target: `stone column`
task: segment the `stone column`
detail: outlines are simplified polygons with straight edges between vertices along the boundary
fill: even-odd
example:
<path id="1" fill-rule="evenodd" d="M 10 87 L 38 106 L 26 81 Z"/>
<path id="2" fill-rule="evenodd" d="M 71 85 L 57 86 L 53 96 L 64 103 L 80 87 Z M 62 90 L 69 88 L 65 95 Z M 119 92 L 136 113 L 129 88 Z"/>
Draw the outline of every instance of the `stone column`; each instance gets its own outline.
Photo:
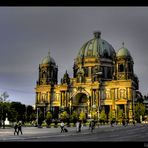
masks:
<path id="1" fill-rule="evenodd" d="M 36 103 L 38 103 L 39 102 L 38 97 L 38 93 L 36 91 Z"/>
<path id="2" fill-rule="evenodd" d="M 88 67 L 89 71 L 88 69 L 89 73 L 88 71 L 89 74 L 89 77 L 91 77 L 91 67 Z"/>
<path id="3" fill-rule="evenodd" d="M 39 94 L 39 104 L 41 101 L 41 92 L 39 92 L 38 96 Z"/>
<path id="4" fill-rule="evenodd" d="M 125 103 L 124 105 L 125 117 L 126 119 L 127 117 L 127 105 Z"/>
<path id="5" fill-rule="evenodd" d="M 115 103 L 115 111 L 114 109 L 116 121 L 117 121 L 117 105 Z"/>
<path id="6" fill-rule="evenodd" d="M 96 92 L 95 96 L 96 94 L 96 106 L 99 107 L 99 92 L 97 88 Z"/>
<path id="7" fill-rule="evenodd" d="M 62 90 L 61 92 L 60 103 L 60 108 L 62 105 Z"/>
<path id="8" fill-rule="evenodd" d="M 130 100 L 129 105 L 129 113 L 128 111 L 129 118 L 129 122 L 132 122 L 133 120 L 133 115 L 132 106 L 132 102 Z"/>

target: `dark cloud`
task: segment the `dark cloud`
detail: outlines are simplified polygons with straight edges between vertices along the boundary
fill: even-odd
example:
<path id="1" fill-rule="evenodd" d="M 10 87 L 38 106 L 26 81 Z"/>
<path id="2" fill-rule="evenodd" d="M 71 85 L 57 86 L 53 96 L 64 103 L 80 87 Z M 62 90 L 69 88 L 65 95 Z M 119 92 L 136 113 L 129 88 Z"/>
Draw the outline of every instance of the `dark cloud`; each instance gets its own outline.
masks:
<path id="1" fill-rule="evenodd" d="M 148 26 L 148 7 L 1 7 L 0 10 L 0 91 L 7 91 L 10 95 L 10 100 L 17 100 L 27 104 L 34 104 L 35 100 L 35 93 L 34 89 L 38 78 L 38 66 L 42 59 L 48 53 L 49 47 L 52 56 L 55 60 L 59 68 L 59 82 L 67 68 L 72 77 L 72 71 L 73 63 L 81 46 L 87 41 L 93 38 L 93 31 L 100 30 L 102 33 L 101 37 L 110 43 L 114 47 L 116 51 L 122 46 L 122 42 L 125 41 L 125 46 L 129 49 L 134 60 L 134 69 L 139 78 L 140 84 L 140 90 L 143 94 L 147 94 L 147 85 L 148 81 L 147 77 L 148 67 L 147 69 L 148 60 L 147 56 L 148 52 L 147 48 L 148 40 L 147 36 L 148 32 L 147 26 Z"/>

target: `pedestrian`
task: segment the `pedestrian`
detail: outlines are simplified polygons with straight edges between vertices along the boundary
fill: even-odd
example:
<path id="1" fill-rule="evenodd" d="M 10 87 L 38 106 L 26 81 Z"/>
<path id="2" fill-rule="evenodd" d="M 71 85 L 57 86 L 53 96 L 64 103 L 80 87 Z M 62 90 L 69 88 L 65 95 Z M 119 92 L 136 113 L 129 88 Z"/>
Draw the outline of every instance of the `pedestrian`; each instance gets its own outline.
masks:
<path id="1" fill-rule="evenodd" d="M 122 125 L 125 126 L 126 126 L 125 123 L 125 119 L 122 119 Z"/>
<path id="2" fill-rule="evenodd" d="M 128 117 L 126 122 L 127 124 L 128 127 L 129 121 Z"/>
<path id="3" fill-rule="evenodd" d="M 79 132 L 79 124 L 80 124 L 78 120 L 76 123 L 76 132 Z"/>
<path id="4" fill-rule="evenodd" d="M 91 120 L 89 123 L 89 131 L 91 128 Z"/>
<path id="5" fill-rule="evenodd" d="M 110 121 L 111 127 L 113 127 L 113 120 Z"/>
<path id="6" fill-rule="evenodd" d="M 17 134 L 18 136 L 18 126 L 17 121 L 14 125 L 14 135 Z"/>
<path id="7" fill-rule="evenodd" d="M 93 132 L 95 125 L 94 121 L 91 121 L 91 132 Z"/>
<path id="8" fill-rule="evenodd" d="M 80 120 L 79 125 L 79 132 L 81 132 L 81 129 L 82 125 Z"/>
<path id="9" fill-rule="evenodd" d="M 133 119 L 133 124 L 135 127 L 135 119 Z"/>
<path id="10" fill-rule="evenodd" d="M 62 121 L 60 126 L 61 128 L 61 133 L 64 132 L 64 122 Z"/>
<path id="11" fill-rule="evenodd" d="M 23 135 L 22 129 L 22 125 L 21 121 L 19 121 L 18 126 L 18 136 L 20 131 L 21 135 Z"/>

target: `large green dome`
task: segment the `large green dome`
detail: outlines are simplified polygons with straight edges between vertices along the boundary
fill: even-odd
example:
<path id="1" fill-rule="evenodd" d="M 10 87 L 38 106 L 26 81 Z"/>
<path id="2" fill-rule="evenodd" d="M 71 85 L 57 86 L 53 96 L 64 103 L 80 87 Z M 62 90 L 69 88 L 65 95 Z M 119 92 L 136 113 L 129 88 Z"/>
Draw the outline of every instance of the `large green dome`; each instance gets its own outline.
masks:
<path id="1" fill-rule="evenodd" d="M 110 44 L 106 41 L 102 39 L 101 40 L 100 34 L 101 36 L 101 32 L 94 32 L 94 38 L 86 42 L 82 47 L 79 52 L 77 56 L 77 58 L 82 57 L 98 57 L 113 58 L 115 57 L 115 51 L 111 44 Z"/>

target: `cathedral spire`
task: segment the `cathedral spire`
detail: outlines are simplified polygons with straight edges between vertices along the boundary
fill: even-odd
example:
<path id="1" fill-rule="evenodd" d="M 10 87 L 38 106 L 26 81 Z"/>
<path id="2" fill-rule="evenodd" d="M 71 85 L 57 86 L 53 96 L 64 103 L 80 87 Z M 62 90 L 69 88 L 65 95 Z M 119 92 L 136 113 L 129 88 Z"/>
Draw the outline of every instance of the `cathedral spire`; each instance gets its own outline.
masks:
<path id="1" fill-rule="evenodd" d="M 49 48 L 48 55 L 50 58 L 50 50 Z"/>
<path id="2" fill-rule="evenodd" d="M 124 48 L 124 40 L 122 43 L 122 47 Z"/>

